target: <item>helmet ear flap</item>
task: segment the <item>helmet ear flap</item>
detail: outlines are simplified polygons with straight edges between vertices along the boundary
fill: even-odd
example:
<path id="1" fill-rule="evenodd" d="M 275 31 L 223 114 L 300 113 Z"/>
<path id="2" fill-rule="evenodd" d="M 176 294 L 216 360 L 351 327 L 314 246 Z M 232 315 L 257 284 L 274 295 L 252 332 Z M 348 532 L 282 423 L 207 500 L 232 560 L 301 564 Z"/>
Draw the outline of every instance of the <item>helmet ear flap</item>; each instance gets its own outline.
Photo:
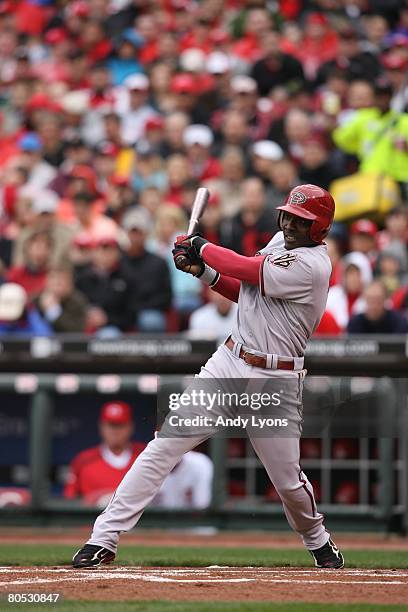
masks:
<path id="1" fill-rule="evenodd" d="M 323 226 L 318 227 L 320 226 L 314 222 L 313 223 L 310 232 L 310 236 L 313 241 L 320 244 L 324 239 L 327 235 L 330 229 L 331 225 L 331 224 Z"/>
<path id="2" fill-rule="evenodd" d="M 321 231 L 320 232 L 318 227 L 316 227 L 316 223 L 314 222 L 313 222 L 309 233 L 310 239 L 317 243 L 320 243 L 322 238 L 321 237 L 322 232 Z"/>

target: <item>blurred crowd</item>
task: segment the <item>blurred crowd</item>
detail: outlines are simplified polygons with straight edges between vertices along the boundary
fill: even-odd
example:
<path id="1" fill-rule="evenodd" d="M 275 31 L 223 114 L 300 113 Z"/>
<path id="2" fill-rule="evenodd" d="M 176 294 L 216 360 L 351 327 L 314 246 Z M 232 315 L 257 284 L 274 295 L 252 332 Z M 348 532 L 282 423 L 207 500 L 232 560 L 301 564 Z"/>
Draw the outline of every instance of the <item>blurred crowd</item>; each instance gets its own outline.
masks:
<path id="1" fill-rule="evenodd" d="M 234 305 L 206 293 L 197 279 L 174 269 L 170 250 L 175 236 L 185 232 L 196 188 L 207 185 L 212 195 L 200 227 L 206 238 L 250 257 L 277 232 L 276 208 L 294 185 L 311 182 L 327 188 L 350 176 L 362 176 L 375 191 L 377 176 L 386 177 L 396 189 L 392 207 L 380 213 L 380 205 L 365 215 L 356 204 L 345 219 L 336 222 L 327 241 L 333 267 L 327 310 L 317 333 L 403 333 L 407 331 L 408 295 L 408 2 L 404 0 L 89 0 L 13 0 L 0 3 L 0 333 L 17 335 L 83 332 L 110 338 L 131 331 L 191 331 L 224 335 L 228 318 L 234 316 Z"/>

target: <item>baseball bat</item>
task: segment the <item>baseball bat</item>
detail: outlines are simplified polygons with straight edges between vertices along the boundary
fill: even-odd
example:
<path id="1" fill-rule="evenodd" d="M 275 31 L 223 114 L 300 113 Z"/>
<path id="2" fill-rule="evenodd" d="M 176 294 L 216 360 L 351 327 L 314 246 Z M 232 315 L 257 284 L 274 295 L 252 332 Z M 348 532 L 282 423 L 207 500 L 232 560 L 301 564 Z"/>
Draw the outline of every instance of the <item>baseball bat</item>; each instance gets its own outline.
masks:
<path id="1" fill-rule="evenodd" d="M 195 198 L 192 207 L 188 228 L 188 236 L 194 233 L 198 227 L 199 221 L 204 211 L 209 199 L 210 194 L 207 188 L 202 187 L 197 190 Z M 180 265 L 181 265 L 182 260 L 186 259 L 183 255 L 179 255 L 175 261 Z"/>

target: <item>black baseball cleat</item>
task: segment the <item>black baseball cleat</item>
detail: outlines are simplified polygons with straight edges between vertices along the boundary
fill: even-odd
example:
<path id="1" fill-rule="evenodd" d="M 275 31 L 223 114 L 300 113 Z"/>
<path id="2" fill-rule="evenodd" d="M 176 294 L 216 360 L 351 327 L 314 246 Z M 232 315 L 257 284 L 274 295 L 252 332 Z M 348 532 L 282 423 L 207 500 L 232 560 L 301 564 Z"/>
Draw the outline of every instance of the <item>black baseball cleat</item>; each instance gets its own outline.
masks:
<path id="1" fill-rule="evenodd" d="M 308 550 L 314 559 L 316 567 L 324 569 L 340 569 L 344 567 L 344 559 L 342 554 L 334 543 L 330 538 L 327 543 L 319 549 L 313 550 Z"/>
<path id="2" fill-rule="evenodd" d="M 101 546 L 86 544 L 84 547 L 77 551 L 72 560 L 72 564 L 74 568 L 93 568 L 98 567 L 103 564 L 110 564 L 115 558 L 115 554 L 111 551 Z"/>

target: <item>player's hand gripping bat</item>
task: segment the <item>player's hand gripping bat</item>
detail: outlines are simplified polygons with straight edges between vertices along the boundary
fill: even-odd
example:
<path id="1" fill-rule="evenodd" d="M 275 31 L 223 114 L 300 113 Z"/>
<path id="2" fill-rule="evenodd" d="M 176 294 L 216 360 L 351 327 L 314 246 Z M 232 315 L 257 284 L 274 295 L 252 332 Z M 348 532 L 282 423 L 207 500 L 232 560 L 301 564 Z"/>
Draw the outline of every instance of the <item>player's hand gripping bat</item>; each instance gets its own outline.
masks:
<path id="1" fill-rule="evenodd" d="M 187 235 L 190 236 L 196 232 L 200 219 L 204 211 L 209 199 L 209 189 L 202 187 L 197 190 L 191 212 Z M 187 271 L 188 265 L 200 264 L 202 260 L 197 259 L 196 261 L 192 260 L 191 256 L 187 256 L 187 254 L 179 253 L 181 254 L 175 254 L 174 260 L 177 268 L 182 270 Z"/>

